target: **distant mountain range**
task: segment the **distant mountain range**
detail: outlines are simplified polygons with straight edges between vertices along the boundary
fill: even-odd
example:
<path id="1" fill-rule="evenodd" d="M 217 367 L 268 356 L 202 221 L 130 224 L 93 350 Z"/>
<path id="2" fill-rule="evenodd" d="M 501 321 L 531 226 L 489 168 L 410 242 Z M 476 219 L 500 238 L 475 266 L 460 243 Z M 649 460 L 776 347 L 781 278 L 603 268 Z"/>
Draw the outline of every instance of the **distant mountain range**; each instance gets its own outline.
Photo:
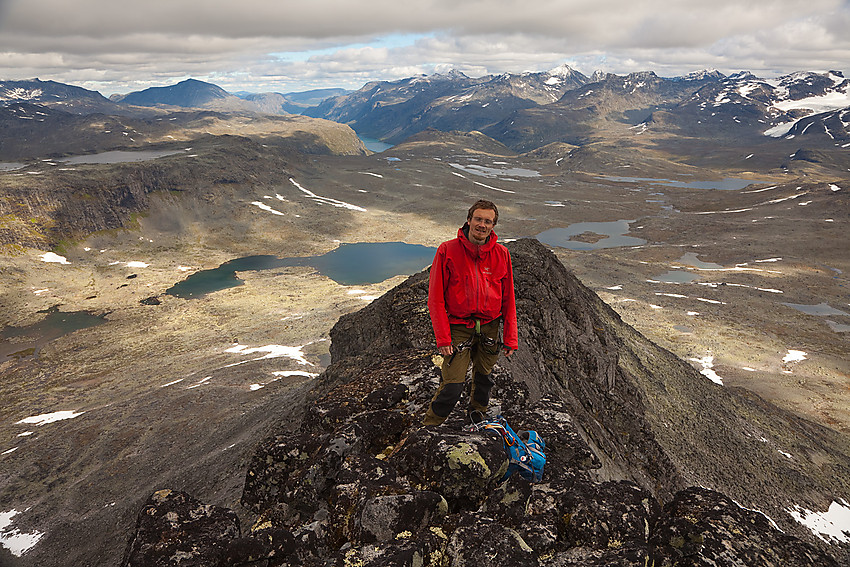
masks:
<path id="1" fill-rule="evenodd" d="M 213 84 L 191 79 L 167 87 L 155 87 L 107 99 L 97 92 L 50 81 L 0 81 L 0 107 L 22 102 L 35 103 L 76 114 L 131 114 L 153 109 L 197 108 L 222 112 L 251 112 L 269 114 L 301 113 L 350 125 L 358 134 L 395 144 L 428 129 L 468 132 L 479 131 L 517 152 L 525 152 L 558 142 L 579 145 L 643 134 L 645 138 L 711 141 L 720 145 L 764 144 L 766 140 L 803 138 L 816 144 L 838 146 L 850 142 L 850 82 L 840 71 L 795 73 L 769 81 L 745 72 L 727 76 L 713 70 L 665 79 L 648 70 L 623 76 L 598 72 L 589 77 L 564 65 L 546 72 L 494 75 L 472 78 L 457 71 L 392 81 L 370 82 L 355 92 L 327 89 L 298 93 L 229 93 Z"/>
<path id="2" fill-rule="evenodd" d="M 98 92 L 56 82 L 33 80 L 0 81 L 0 107 L 22 102 L 38 104 L 76 114 L 102 113 L 107 114 L 137 114 L 139 108 L 186 108 L 212 110 L 223 112 L 258 112 L 266 114 L 299 114 L 305 109 L 318 104 L 325 98 L 349 93 L 344 89 L 322 89 L 284 94 L 278 93 L 241 93 L 237 96 L 228 92 L 216 85 L 194 79 L 189 79 L 170 86 L 149 88 L 124 95 L 114 95 L 108 99 Z"/>
<path id="3" fill-rule="evenodd" d="M 652 130 L 659 134 L 743 141 L 802 135 L 819 136 L 825 141 L 850 141 L 850 83 L 838 70 L 825 73 L 799 72 L 773 80 L 760 79 L 747 72 L 726 76 L 716 71 L 706 71 L 675 78 L 663 78 L 650 71 L 621 76 L 596 72 L 590 79 L 564 65 L 549 72 L 492 76 L 472 79 L 458 72 L 396 81 L 370 83 L 354 93 L 329 99 L 304 114 L 346 123 L 364 135 L 395 144 L 424 129 L 480 131 L 517 151 L 527 151 L 556 142 L 585 145 L 633 128 L 632 133 Z"/>
<path id="4" fill-rule="evenodd" d="M 584 75 L 564 65 L 548 72 L 538 73 L 509 74 L 471 78 L 457 71 L 429 76 L 421 76 L 390 82 L 372 82 L 353 93 L 326 100 L 313 109 L 305 111 L 306 115 L 347 123 L 358 132 L 366 136 L 397 143 L 418 132 L 431 128 L 447 131 L 456 130 L 465 131 L 480 130 L 524 109 L 544 106 L 556 102 L 567 92 L 587 84 L 590 80 Z"/>

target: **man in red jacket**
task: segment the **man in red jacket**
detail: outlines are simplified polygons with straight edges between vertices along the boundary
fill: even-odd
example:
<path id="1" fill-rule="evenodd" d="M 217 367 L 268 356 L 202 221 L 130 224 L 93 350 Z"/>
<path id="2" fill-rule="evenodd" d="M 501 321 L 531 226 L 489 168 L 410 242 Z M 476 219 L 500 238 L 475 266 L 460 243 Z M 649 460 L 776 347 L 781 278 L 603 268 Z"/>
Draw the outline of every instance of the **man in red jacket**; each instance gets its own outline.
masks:
<path id="1" fill-rule="evenodd" d="M 510 255 L 506 247 L 497 243 L 497 236 L 493 229 L 498 220 L 498 209 L 494 203 L 479 199 L 468 211 L 467 223 L 458 230 L 457 238 L 440 244 L 430 271 L 428 306 L 439 352 L 443 355 L 441 383 L 428 409 L 423 424 L 439 425 L 446 419 L 462 395 L 470 359 L 473 365 L 473 377 L 468 414 L 475 422 L 486 415 L 493 383 L 490 374 L 502 349 L 508 357 L 518 346 L 514 283 Z M 500 323 L 502 328 L 503 344 L 498 343 Z"/>

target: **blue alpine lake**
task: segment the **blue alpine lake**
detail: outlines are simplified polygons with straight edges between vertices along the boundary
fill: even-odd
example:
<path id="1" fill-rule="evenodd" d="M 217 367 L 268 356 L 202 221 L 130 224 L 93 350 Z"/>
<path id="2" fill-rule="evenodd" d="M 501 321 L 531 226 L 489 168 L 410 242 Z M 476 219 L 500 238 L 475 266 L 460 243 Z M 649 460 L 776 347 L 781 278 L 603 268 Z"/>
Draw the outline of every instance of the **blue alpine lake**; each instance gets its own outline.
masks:
<path id="1" fill-rule="evenodd" d="M 334 250 L 319 256 L 281 258 L 271 255 L 256 255 L 231 260 L 216 268 L 197 272 L 166 290 L 167 294 L 187 299 L 198 298 L 213 292 L 242 285 L 243 281 L 238 278 L 237 272 L 273 269 L 282 267 L 311 266 L 327 277 L 343 285 L 362 285 L 378 283 L 398 275 L 415 273 L 430 265 L 436 252 L 436 248 L 399 242 L 361 243 L 342 244 Z"/>
<path id="2" fill-rule="evenodd" d="M 55 339 L 72 332 L 105 323 L 105 315 L 97 316 L 84 311 L 61 312 L 55 307 L 39 313 L 46 313 L 46 317 L 40 321 L 23 327 L 7 326 L 0 331 L 0 362 L 8 356 L 24 357 L 36 354 L 44 344 Z M 7 339 L 16 339 L 11 341 Z"/>
<path id="3" fill-rule="evenodd" d="M 629 226 L 635 220 L 619 220 L 608 222 L 582 222 L 572 224 L 565 228 L 555 228 L 547 230 L 537 235 L 536 239 L 547 245 L 574 250 L 591 250 L 627 246 L 636 246 L 645 244 L 646 240 L 636 237 L 628 236 Z M 571 238 L 585 233 L 592 233 L 606 236 L 595 242 L 585 242 Z"/>
<path id="4" fill-rule="evenodd" d="M 389 144 L 376 139 L 366 137 L 358 135 L 358 136 L 368 150 L 376 153 L 380 153 L 384 151 L 393 147 L 393 144 Z"/>

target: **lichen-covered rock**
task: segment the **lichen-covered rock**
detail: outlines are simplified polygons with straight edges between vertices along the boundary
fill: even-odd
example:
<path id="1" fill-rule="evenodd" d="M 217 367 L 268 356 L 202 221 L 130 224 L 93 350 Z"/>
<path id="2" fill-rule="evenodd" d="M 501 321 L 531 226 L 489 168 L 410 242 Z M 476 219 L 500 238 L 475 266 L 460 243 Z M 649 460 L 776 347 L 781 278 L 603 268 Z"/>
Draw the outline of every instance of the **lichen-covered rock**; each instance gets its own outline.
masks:
<path id="1" fill-rule="evenodd" d="M 652 560 L 646 547 L 634 547 L 627 545 L 603 550 L 591 548 L 579 547 L 572 548 L 564 552 L 559 552 L 547 557 L 544 561 L 541 561 L 541 567 L 641 567 L 654 566 Z"/>
<path id="2" fill-rule="evenodd" d="M 600 483 L 591 483 L 584 481 L 577 481 L 571 489 L 559 495 L 558 508 L 561 514 L 561 534 L 566 547 L 586 547 L 598 549 L 620 548 L 627 544 L 645 547 L 648 542 L 651 525 L 658 513 L 659 507 L 652 495 L 630 481 L 612 481 Z"/>
<path id="3" fill-rule="evenodd" d="M 239 520 L 234 511 L 224 508 L 202 504 L 186 493 L 168 490 L 160 490 L 151 495 L 139 514 L 135 532 L 126 550 L 123 563 L 124 567 L 195 566 L 211 566 L 224 565 L 229 545 L 240 536 Z"/>
<path id="4" fill-rule="evenodd" d="M 705 489 L 693 487 L 678 493 L 674 499 L 664 507 L 664 513 L 654 527 L 651 542 L 656 550 L 655 561 L 658 567 L 696 566 L 763 567 L 804 566 L 839 567 L 834 559 L 812 546 L 785 534 L 773 526 L 768 518 L 761 513 L 742 508 L 720 493 Z"/>
<path id="5" fill-rule="evenodd" d="M 334 567 L 448 567 L 452 565 L 449 558 L 446 554 L 448 539 L 444 531 L 436 526 L 416 533 L 408 531 L 399 533 L 393 541 L 376 544 L 369 544 L 356 547 L 349 547 L 340 551 L 334 563 Z"/>
<path id="6" fill-rule="evenodd" d="M 430 491 L 416 491 L 405 494 L 391 494 L 372 497 L 363 502 L 359 510 L 359 542 L 388 542 L 396 538 L 399 534 L 412 531 L 417 532 L 433 524 L 441 524 L 448 512 L 448 504 L 440 494 Z"/>
<path id="7" fill-rule="evenodd" d="M 494 567 L 519 566 L 535 567 L 539 565 L 539 558 L 516 531 L 497 522 L 491 518 L 479 515 L 465 514 L 450 538 L 446 553 L 450 558 L 452 567 Z"/>
<path id="8" fill-rule="evenodd" d="M 413 482 L 442 494 L 450 503 L 450 510 L 476 510 L 497 485 L 506 471 L 509 464 L 501 437 L 483 433 L 454 433 L 437 428 L 425 427 L 411 434 L 389 459 L 401 473 L 409 476 Z"/>
<path id="9" fill-rule="evenodd" d="M 257 512 L 280 501 L 282 491 L 286 491 L 291 475 L 309 462 L 322 446 L 329 436 L 321 436 L 308 433 L 289 435 L 278 435 L 263 442 L 257 449 L 249 464 L 241 501 L 242 505 L 251 510 Z"/>

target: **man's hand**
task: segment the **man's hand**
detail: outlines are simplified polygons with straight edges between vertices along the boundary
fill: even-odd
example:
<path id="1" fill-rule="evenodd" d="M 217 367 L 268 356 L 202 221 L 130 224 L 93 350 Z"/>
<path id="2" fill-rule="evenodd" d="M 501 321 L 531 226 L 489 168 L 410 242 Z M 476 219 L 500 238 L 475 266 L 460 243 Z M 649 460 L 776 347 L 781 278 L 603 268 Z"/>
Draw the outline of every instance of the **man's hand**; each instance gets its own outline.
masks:
<path id="1" fill-rule="evenodd" d="M 507 358 L 510 358 L 513 353 L 515 350 L 508 347 L 504 347 L 503 350 L 504 353 Z"/>
<path id="2" fill-rule="evenodd" d="M 454 351 L 453 347 L 450 343 L 450 345 L 439 347 L 438 348 L 439 353 L 444 356 L 451 356 Z"/>

